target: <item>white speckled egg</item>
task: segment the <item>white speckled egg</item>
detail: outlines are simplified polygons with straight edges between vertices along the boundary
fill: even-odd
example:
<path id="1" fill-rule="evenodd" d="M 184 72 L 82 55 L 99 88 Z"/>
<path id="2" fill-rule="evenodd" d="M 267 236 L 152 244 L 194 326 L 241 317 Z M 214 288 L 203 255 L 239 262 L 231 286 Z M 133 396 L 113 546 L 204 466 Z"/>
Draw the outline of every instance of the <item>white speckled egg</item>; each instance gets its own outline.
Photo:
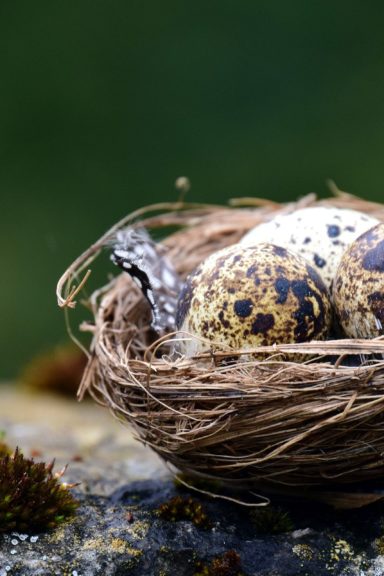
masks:
<path id="1" fill-rule="evenodd" d="M 353 338 L 373 338 L 384 334 L 384 223 L 380 223 L 363 234 L 346 250 L 342 258 L 335 277 L 333 288 L 333 298 L 337 316 L 341 326 L 348 337 Z"/>
<path id="2" fill-rule="evenodd" d="M 179 297 L 176 319 L 177 327 L 195 336 L 226 345 L 237 350 L 250 348 L 254 346 L 307 341 L 326 338 L 331 322 L 331 307 L 327 289 L 317 272 L 301 257 L 279 246 L 263 243 L 253 246 L 243 246 L 236 244 L 212 254 L 189 275 Z M 206 348 L 207 344 L 193 337 L 180 344 L 180 351 L 191 356 Z"/>
<path id="3" fill-rule="evenodd" d="M 342 255 L 346 248 L 360 235 L 380 221 L 359 211 L 329 207 L 316 206 L 300 209 L 290 214 L 280 215 L 269 221 L 261 224 L 249 231 L 241 240 L 241 245 L 249 245 L 260 242 L 270 242 L 284 247 L 306 258 L 319 273 L 328 288 L 331 289 L 333 279 Z"/>

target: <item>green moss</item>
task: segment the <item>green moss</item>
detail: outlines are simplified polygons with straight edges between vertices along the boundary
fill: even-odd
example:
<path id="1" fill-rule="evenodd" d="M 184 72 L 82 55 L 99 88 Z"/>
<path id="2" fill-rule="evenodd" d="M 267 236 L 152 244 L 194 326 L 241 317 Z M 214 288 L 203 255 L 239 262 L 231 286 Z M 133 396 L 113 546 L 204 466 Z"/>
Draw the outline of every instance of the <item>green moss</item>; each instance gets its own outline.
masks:
<path id="1" fill-rule="evenodd" d="M 380 555 L 384 555 L 384 536 L 379 536 L 381 537 L 376 538 L 374 542 L 376 548 Z"/>
<path id="2" fill-rule="evenodd" d="M 170 521 L 189 520 L 193 522 L 198 527 L 204 529 L 211 528 L 212 525 L 202 505 L 197 501 L 190 497 L 184 498 L 180 496 L 177 496 L 160 505 L 157 511 L 160 518 Z"/>
<path id="3" fill-rule="evenodd" d="M 0 458 L 2 458 L 7 455 L 11 454 L 12 451 L 11 450 L 4 440 L 5 434 L 0 432 Z"/>
<path id="4" fill-rule="evenodd" d="M 250 513 L 251 520 L 257 534 L 278 534 L 291 531 L 294 528 L 293 523 L 288 513 L 279 507 L 267 506 L 268 507 L 253 509 Z"/>
<path id="5" fill-rule="evenodd" d="M 205 564 L 199 560 L 196 564 L 196 571 L 193 576 L 244 576 L 241 567 L 241 560 L 239 554 L 234 550 L 229 550 L 222 555 L 213 559 L 210 564 Z"/>
<path id="6" fill-rule="evenodd" d="M 26 531 L 32 530 L 41 531 L 58 526 L 74 513 L 78 504 L 66 486 L 60 483 L 59 479 L 62 474 L 53 474 L 53 464 L 35 463 L 33 459 L 25 458 L 17 448 L 13 455 L 5 454 L 0 459 L 0 533 L 13 530 Z"/>

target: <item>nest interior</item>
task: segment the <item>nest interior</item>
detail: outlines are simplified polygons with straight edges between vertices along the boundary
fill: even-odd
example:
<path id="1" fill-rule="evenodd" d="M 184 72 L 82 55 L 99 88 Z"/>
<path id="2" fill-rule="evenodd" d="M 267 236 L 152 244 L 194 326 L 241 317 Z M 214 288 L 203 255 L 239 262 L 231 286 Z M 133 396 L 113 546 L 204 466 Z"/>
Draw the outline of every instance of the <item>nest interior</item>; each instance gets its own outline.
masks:
<path id="1" fill-rule="evenodd" d="M 153 448 L 161 457 L 181 471 L 217 479 L 231 486 L 273 488 L 338 485 L 381 478 L 384 472 L 384 342 L 381 338 L 373 340 L 337 340 L 257 348 L 267 354 L 265 359 L 226 364 L 225 358 L 234 354 L 219 348 L 195 358 L 167 357 L 166 341 L 156 342 L 150 327 L 150 312 L 143 296 L 127 274 L 121 273 L 89 299 L 95 321 L 82 327 L 92 333 L 88 366 L 79 392 L 81 396 L 87 391 L 99 402 L 109 407 L 115 416 L 132 427 L 139 440 Z M 209 254 L 238 241 L 250 228 L 282 211 L 289 212 L 306 205 L 327 205 L 352 208 L 368 213 L 384 222 L 384 206 L 339 192 L 335 197 L 320 201 L 311 195 L 298 202 L 282 205 L 268 201 L 252 200 L 250 206 L 222 207 L 213 206 L 173 208 L 151 216 L 145 210 L 135 222 L 150 229 L 166 229 L 175 225 L 178 229 L 162 241 L 169 258 L 183 277 Z M 107 242 L 108 234 L 75 262 L 63 281 L 89 264 L 93 257 Z M 295 361 L 295 354 L 309 353 L 316 356 L 307 362 Z M 362 360 L 354 365 L 347 365 L 339 360 L 349 355 Z M 71 303 L 72 297 L 60 300 L 62 305 Z"/>

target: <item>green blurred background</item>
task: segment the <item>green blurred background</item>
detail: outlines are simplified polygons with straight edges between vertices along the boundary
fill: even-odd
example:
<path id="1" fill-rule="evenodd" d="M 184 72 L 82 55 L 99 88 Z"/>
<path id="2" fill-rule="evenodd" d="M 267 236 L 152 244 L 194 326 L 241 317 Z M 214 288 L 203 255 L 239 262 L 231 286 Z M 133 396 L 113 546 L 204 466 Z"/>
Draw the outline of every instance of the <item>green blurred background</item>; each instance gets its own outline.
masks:
<path id="1" fill-rule="evenodd" d="M 0 4 L 0 185 L 1 211 L 0 378 L 14 377 L 22 365 L 35 354 L 67 338 L 63 314 L 56 306 L 55 284 L 67 265 L 108 227 L 132 209 L 159 200 L 172 200 L 178 196 L 172 184 L 177 176 L 188 175 L 193 183 L 188 200 L 224 202 L 228 197 L 254 195 L 286 200 L 314 191 L 326 195 L 325 178 L 332 177 L 341 188 L 372 199 L 383 200 L 384 165 L 384 66 L 383 3 L 378 1 L 311 2 L 216 0 L 210 2 L 94 0 L 59 1 L 3 0 Z"/>

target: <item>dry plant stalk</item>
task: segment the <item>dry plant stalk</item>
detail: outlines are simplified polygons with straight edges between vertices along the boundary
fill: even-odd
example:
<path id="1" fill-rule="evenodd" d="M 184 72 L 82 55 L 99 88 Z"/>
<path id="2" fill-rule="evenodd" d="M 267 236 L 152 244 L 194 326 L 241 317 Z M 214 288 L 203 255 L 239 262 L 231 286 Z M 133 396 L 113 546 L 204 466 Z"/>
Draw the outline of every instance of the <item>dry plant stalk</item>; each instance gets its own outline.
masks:
<path id="1" fill-rule="evenodd" d="M 384 340 L 337 340 L 254 348 L 269 354 L 265 361 L 249 361 L 226 365 L 223 359 L 236 353 L 213 345 L 211 352 L 192 358 L 170 359 L 155 352 L 164 349 L 164 343 L 154 342 L 147 303 L 128 275 L 123 273 L 91 296 L 90 303 L 95 322 L 84 327 L 92 333 L 88 365 L 79 392 L 81 398 L 87 391 L 100 403 L 108 407 L 117 418 L 130 425 L 139 440 L 153 448 L 162 458 L 182 471 L 221 480 L 231 486 L 283 490 L 295 487 L 325 486 L 358 482 L 382 477 L 384 473 Z M 168 205 L 154 206 L 162 213 L 153 215 L 153 206 L 142 210 L 117 225 L 70 267 L 58 284 L 59 305 L 74 305 L 63 294 L 65 282 L 76 273 L 85 269 L 119 226 L 128 222 L 153 229 L 175 226 L 180 228 L 162 241 L 168 256 L 183 277 L 209 254 L 236 242 L 252 227 L 282 211 L 289 212 L 306 205 L 336 206 L 357 209 L 384 221 L 384 206 L 336 190 L 335 197 L 319 201 L 312 194 L 297 203 L 281 204 L 257 199 L 232 201 L 235 207 Z M 364 355 L 365 362 L 357 366 L 344 366 L 340 359 L 349 354 Z M 313 353 L 319 358 L 306 363 L 294 362 L 295 354 Z M 179 333 L 174 337 L 187 337 Z"/>

